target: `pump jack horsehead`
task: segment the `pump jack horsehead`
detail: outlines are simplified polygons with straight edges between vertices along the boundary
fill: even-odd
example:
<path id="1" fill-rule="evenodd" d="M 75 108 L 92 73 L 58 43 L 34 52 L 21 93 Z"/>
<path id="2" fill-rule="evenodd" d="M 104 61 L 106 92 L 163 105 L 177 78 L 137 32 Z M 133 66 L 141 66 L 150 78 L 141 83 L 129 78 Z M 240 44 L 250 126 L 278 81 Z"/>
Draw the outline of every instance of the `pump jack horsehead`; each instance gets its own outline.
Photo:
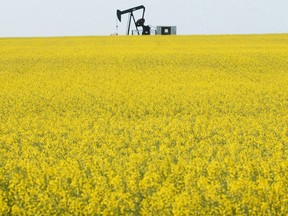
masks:
<path id="1" fill-rule="evenodd" d="M 142 27 L 142 35 L 149 35 L 151 34 L 149 25 L 144 25 L 145 21 L 144 17 L 145 11 L 145 7 L 142 5 L 122 11 L 118 10 L 117 11 L 117 17 L 120 22 L 121 22 L 121 16 L 124 14 L 129 14 L 128 26 L 127 31 L 127 35 L 129 35 L 130 31 L 131 24 L 132 20 L 133 19 L 136 29 L 138 35 L 140 35 L 139 29 L 137 28 Z M 133 12 L 137 11 L 138 10 L 143 10 L 142 16 L 143 17 L 136 21 L 135 17 L 134 16 Z"/>

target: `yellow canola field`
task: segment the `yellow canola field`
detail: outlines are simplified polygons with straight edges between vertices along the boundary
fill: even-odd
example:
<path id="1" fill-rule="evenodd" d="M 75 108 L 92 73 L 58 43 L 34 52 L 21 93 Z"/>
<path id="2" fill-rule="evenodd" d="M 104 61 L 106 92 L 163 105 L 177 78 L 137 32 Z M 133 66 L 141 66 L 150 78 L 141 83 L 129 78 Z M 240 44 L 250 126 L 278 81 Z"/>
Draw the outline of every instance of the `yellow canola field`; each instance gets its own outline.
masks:
<path id="1" fill-rule="evenodd" d="M 91 37 L 0 39 L 0 215 L 173 215 L 288 215 L 288 35 L 284 35 L 211 36 Z"/>

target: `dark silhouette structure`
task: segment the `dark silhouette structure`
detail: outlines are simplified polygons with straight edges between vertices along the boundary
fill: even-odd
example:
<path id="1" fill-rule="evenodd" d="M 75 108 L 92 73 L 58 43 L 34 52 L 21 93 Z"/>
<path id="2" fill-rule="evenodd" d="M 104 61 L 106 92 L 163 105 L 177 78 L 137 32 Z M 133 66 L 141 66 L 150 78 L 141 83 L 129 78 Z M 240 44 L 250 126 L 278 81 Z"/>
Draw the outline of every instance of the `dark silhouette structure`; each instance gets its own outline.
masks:
<path id="1" fill-rule="evenodd" d="M 142 35 L 150 35 L 151 33 L 150 26 L 146 25 L 144 25 L 145 21 L 144 17 L 145 11 L 145 7 L 142 5 L 141 5 L 139 6 L 122 11 L 118 10 L 117 11 L 117 17 L 120 22 L 121 22 L 121 16 L 124 14 L 129 14 L 129 17 L 127 31 L 127 35 L 131 34 L 130 33 L 130 29 L 132 20 L 133 20 L 136 28 L 137 34 L 140 35 L 139 29 L 137 28 L 142 27 Z M 139 10 L 143 10 L 142 17 L 136 21 L 135 17 L 133 13 L 134 12 Z"/>

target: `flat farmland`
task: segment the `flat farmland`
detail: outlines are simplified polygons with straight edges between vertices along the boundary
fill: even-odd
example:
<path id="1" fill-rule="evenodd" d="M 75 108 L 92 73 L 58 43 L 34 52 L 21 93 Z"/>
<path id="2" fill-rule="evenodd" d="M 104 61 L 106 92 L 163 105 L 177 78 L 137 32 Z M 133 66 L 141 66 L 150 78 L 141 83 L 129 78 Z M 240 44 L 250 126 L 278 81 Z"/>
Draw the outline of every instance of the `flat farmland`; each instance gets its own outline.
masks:
<path id="1" fill-rule="evenodd" d="M 9 215 L 191 215 L 288 215 L 288 35 L 185 36 L 154 36 L 144 37 L 130 36 L 41 38 L 0 38 L 0 215 Z"/>

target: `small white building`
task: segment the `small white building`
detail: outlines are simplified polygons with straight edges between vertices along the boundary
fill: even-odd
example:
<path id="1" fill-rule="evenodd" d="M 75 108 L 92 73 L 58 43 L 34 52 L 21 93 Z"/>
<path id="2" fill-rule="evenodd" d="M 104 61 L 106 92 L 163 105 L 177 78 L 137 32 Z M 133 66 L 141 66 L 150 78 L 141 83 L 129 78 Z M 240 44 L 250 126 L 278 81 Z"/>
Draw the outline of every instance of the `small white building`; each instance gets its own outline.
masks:
<path id="1" fill-rule="evenodd" d="M 177 30 L 176 26 L 157 26 L 156 29 L 156 34 L 159 35 L 176 35 L 177 31 Z"/>

